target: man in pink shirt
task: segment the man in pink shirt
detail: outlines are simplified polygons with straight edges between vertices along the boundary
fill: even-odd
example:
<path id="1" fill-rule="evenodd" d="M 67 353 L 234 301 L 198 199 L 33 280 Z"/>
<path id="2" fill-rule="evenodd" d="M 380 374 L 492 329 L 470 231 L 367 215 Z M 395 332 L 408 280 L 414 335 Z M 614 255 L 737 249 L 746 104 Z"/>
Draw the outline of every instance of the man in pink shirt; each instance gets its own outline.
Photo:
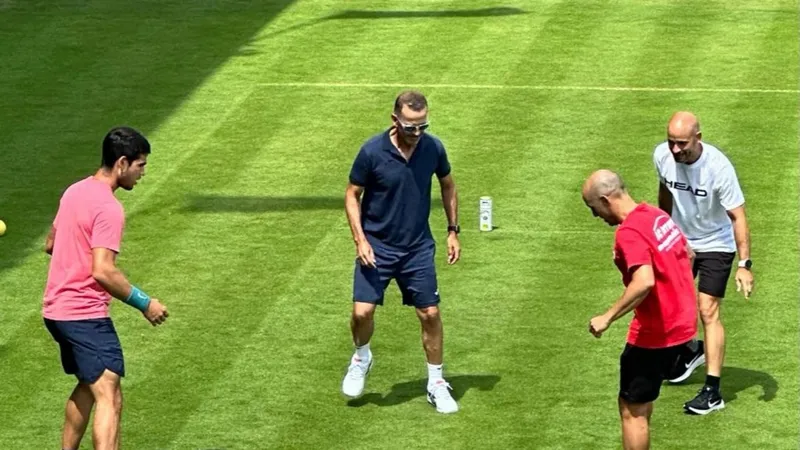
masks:
<path id="1" fill-rule="evenodd" d="M 122 398 L 120 380 L 124 375 L 124 361 L 120 342 L 108 313 L 108 306 L 113 296 L 138 309 L 155 327 L 167 318 L 166 307 L 131 284 L 116 266 L 125 220 L 123 207 L 113 194 L 118 187 L 131 191 L 143 174 L 151 147 L 145 137 L 127 126 L 109 130 L 102 143 L 102 165 L 95 174 L 70 185 L 62 195 L 57 213 L 45 245 L 45 251 L 52 256 L 43 301 L 44 324 L 60 347 L 62 366 L 67 374 L 75 375 L 78 382 L 67 402 L 61 448 L 68 450 L 78 449 L 87 426 L 92 408 L 96 405 L 93 432 L 94 449 L 118 449 Z"/>

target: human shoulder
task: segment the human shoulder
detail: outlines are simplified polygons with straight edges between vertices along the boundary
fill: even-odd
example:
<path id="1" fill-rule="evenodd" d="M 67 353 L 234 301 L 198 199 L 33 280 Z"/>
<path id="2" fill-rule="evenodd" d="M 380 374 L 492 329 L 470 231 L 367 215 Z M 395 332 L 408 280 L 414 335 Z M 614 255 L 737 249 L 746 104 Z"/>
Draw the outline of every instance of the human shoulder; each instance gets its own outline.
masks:
<path id="1" fill-rule="evenodd" d="M 708 157 L 706 167 L 714 173 L 721 173 L 726 171 L 735 170 L 732 162 L 724 152 L 716 146 L 708 143 L 703 142 L 703 151 L 708 152 L 707 157 Z"/>
<path id="2" fill-rule="evenodd" d="M 126 221 L 124 209 L 123 205 L 112 195 L 113 199 L 106 199 L 98 200 L 95 204 L 92 211 L 92 225 L 94 229 L 102 229 L 110 227 L 114 229 L 122 230 L 125 226 Z"/>
<path id="3" fill-rule="evenodd" d="M 653 150 L 653 154 L 654 158 L 659 158 L 659 159 L 664 157 L 669 156 L 670 152 L 668 142 L 664 141 L 656 145 Z"/>
<path id="4" fill-rule="evenodd" d="M 646 235 L 648 231 L 652 230 L 653 225 L 659 215 L 667 216 L 662 210 L 645 202 L 641 202 L 625 219 L 618 227 L 616 235 L 630 236 L 632 234 L 642 237 Z"/>
<path id="5" fill-rule="evenodd" d="M 116 217 L 124 217 L 125 211 L 123 204 L 119 200 L 111 191 L 97 196 L 91 199 L 92 211 L 94 215 L 103 214 L 110 214 Z"/>
<path id="6" fill-rule="evenodd" d="M 73 195 L 81 195 L 81 191 L 91 184 L 92 181 L 92 177 L 85 177 L 81 179 L 73 182 L 64 189 L 62 193 L 62 199 Z"/>
<path id="7" fill-rule="evenodd" d="M 617 246 L 623 246 L 627 242 L 638 239 L 640 237 L 640 233 L 638 229 L 638 224 L 635 217 L 628 217 L 623 223 L 618 226 L 615 232 L 615 242 Z"/>
<path id="8" fill-rule="evenodd" d="M 388 129 L 381 132 L 374 134 L 366 139 L 363 143 L 361 147 L 361 152 L 372 154 L 383 149 L 385 146 L 386 140 L 388 137 Z"/>
<path id="9" fill-rule="evenodd" d="M 122 202 L 118 199 L 109 185 L 92 177 L 89 177 L 73 185 L 75 190 L 74 195 L 80 196 L 80 203 L 87 206 L 91 212 L 95 215 L 101 212 L 112 213 L 116 215 L 124 214 L 124 208 Z"/>
<path id="10" fill-rule="evenodd" d="M 444 145 L 441 139 L 437 135 L 427 132 L 423 134 L 423 141 L 427 141 L 430 145 L 434 145 L 440 148 L 444 148 Z"/>
<path id="11" fill-rule="evenodd" d="M 362 144 L 357 154 L 356 159 L 362 164 L 372 165 L 372 162 L 377 160 L 380 154 L 384 149 L 386 145 L 387 131 L 386 131 L 372 135 L 366 139 Z"/>
<path id="12" fill-rule="evenodd" d="M 427 132 L 422 135 L 420 140 L 420 144 L 427 148 L 435 149 L 436 152 L 440 154 L 446 152 L 445 147 L 441 139 L 437 136 Z"/>
<path id="13" fill-rule="evenodd" d="M 85 177 L 70 184 L 62 191 L 59 201 L 59 208 L 70 209 L 85 209 L 87 205 L 91 206 L 93 196 L 90 194 L 93 182 L 93 177 Z"/>
<path id="14" fill-rule="evenodd" d="M 674 160 L 669 149 L 668 143 L 665 141 L 655 146 L 653 153 L 653 163 L 658 171 L 660 172 L 666 168 L 669 162 Z"/>

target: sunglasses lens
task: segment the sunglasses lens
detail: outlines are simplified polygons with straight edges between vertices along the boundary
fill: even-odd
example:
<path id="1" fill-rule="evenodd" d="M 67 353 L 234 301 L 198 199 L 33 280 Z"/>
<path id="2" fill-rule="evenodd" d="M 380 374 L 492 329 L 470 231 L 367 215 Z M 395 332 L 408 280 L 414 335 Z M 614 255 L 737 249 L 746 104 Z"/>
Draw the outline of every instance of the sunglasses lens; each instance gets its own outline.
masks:
<path id="1" fill-rule="evenodd" d="M 429 126 L 428 124 L 423 124 L 418 126 L 410 125 L 405 125 L 403 126 L 403 130 L 408 133 L 413 133 L 417 131 L 418 130 L 421 132 L 426 130 Z"/>

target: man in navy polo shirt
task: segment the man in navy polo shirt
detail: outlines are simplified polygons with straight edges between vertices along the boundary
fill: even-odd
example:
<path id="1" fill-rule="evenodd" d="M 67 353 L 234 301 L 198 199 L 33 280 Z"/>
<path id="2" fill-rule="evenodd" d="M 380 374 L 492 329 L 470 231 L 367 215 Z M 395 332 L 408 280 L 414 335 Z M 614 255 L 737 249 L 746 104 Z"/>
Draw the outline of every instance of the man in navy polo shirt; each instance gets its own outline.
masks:
<path id="1" fill-rule="evenodd" d="M 449 392 L 451 388 L 442 375 L 443 329 L 438 306 L 440 302 L 434 261 L 435 245 L 429 225 L 432 177 L 436 175 L 439 181 L 443 203 L 448 222 L 448 264 L 455 264 L 460 257 L 459 230 L 457 219 L 457 194 L 445 149 L 440 140 L 423 132 L 428 128 L 428 108 L 425 96 L 417 91 L 404 91 L 397 97 L 392 116 L 393 126 L 368 140 L 361 148 L 353 164 L 345 197 L 346 210 L 357 253 L 354 274 L 354 300 L 351 327 L 355 350 L 342 385 L 342 392 L 349 397 L 359 397 L 363 391 L 366 377 L 374 362 L 369 344 L 374 328 L 373 318 L 377 305 L 383 305 L 384 291 L 393 278 L 401 291 L 404 305 L 414 306 L 422 327 L 422 339 L 428 365 L 428 400 L 440 413 L 455 413 L 459 407 Z"/>

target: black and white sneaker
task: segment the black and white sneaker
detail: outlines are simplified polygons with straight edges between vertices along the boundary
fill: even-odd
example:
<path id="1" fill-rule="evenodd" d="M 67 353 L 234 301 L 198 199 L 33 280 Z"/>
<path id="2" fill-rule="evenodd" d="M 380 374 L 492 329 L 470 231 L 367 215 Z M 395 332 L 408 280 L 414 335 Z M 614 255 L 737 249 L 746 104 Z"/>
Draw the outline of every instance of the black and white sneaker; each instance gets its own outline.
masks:
<path id="1" fill-rule="evenodd" d="M 684 381 L 691 376 L 694 370 L 705 363 L 704 344 L 703 340 L 698 340 L 697 350 L 693 353 L 681 357 L 677 362 L 674 370 L 668 381 L 671 383 L 679 383 Z"/>
<path id="2" fill-rule="evenodd" d="M 716 410 L 720 410 L 724 408 L 725 404 L 718 389 L 713 388 L 709 386 L 704 386 L 698 393 L 696 397 L 690 401 L 684 404 L 685 411 L 692 414 L 705 415 Z"/>

